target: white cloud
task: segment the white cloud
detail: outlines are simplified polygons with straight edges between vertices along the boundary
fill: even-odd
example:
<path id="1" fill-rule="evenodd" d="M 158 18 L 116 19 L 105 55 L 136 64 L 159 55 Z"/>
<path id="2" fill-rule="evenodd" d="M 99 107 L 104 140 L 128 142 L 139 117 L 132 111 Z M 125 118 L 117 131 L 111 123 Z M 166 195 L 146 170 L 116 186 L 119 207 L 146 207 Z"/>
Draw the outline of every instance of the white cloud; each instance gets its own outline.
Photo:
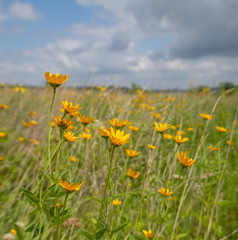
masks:
<path id="1" fill-rule="evenodd" d="M 28 20 L 35 21 L 40 17 L 40 14 L 34 11 L 33 6 L 29 3 L 14 2 L 10 7 L 9 11 L 9 15 L 16 18 Z"/>

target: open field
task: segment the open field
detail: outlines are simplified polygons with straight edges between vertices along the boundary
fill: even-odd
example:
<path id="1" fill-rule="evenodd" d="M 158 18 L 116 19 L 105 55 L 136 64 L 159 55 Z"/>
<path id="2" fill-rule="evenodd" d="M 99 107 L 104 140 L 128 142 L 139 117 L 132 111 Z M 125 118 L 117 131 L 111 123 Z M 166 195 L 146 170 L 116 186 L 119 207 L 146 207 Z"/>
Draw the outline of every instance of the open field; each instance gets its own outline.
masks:
<path id="1" fill-rule="evenodd" d="M 202 92 L 190 91 L 182 93 L 163 93 L 132 91 L 124 92 L 119 89 L 92 88 L 79 90 L 68 89 L 63 86 L 57 87 L 51 115 L 50 110 L 53 94 L 53 87 L 17 89 L 6 86 L 0 88 L 1 101 L 0 146 L 0 239 L 69 239 L 73 240 L 84 239 L 188 239 L 238 239 L 237 217 L 238 213 L 238 150 L 238 118 L 237 114 L 238 98 L 237 90 L 225 92 L 209 92 L 207 88 Z M 157 125 L 155 123 L 169 123 L 169 128 Z M 140 153 L 130 155 L 127 149 L 135 150 Z M 176 142 L 175 136 L 181 136 L 184 142 Z M 82 183 L 82 185 L 68 185 L 65 181 L 69 183 Z M 148 144 L 155 146 L 154 149 L 149 148 Z M 116 135 L 113 130 L 119 129 Z M 200 116 L 201 113 L 210 115 Z M 63 120 L 56 117 L 63 116 Z M 66 101 L 73 103 L 67 105 Z"/>

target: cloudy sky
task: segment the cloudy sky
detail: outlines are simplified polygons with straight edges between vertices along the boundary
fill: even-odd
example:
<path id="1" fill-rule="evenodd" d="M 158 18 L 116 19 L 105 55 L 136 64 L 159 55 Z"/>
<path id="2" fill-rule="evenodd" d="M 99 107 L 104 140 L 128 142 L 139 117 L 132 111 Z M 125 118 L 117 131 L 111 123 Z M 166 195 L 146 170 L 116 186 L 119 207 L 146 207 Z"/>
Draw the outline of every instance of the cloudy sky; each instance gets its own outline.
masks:
<path id="1" fill-rule="evenodd" d="M 70 78 L 67 84 L 73 86 L 92 85 L 106 85 L 131 86 L 132 82 L 148 89 L 171 88 L 187 89 L 191 86 L 205 85 L 216 86 L 221 82 L 228 81 L 238 84 L 238 0 L 115 0 L 4 0 L 0 0 L 0 82 L 18 84 L 41 85 L 45 84 L 44 72 L 70 74 Z"/>

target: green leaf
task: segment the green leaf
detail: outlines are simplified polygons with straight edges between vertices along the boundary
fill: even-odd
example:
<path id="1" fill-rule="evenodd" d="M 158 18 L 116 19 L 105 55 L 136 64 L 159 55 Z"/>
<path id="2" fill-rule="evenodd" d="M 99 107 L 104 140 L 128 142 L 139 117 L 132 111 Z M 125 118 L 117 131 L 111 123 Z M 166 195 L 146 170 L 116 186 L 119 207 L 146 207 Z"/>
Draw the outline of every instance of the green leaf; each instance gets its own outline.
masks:
<path id="1" fill-rule="evenodd" d="M 93 236 L 89 233 L 85 231 L 81 231 L 82 233 L 87 239 L 92 240 L 93 240 Z"/>
<path id="2" fill-rule="evenodd" d="M 161 216 L 159 215 L 157 220 L 157 224 L 160 225 L 162 225 L 165 221 L 165 219 Z"/>
<path id="3" fill-rule="evenodd" d="M 106 230 L 106 228 L 105 228 L 103 229 L 102 229 L 98 231 L 97 230 L 96 237 L 97 240 L 101 238 L 104 234 Z"/>
<path id="4" fill-rule="evenodd" d="M 115 233 L 124 228 L 128 223 L 125 223 L 111 230 L 111 236 Z"/>
<path id="5" fill-rule="evenodd" d="M 43 202 L 44 202 L 50 197 L 55 197 L 54 191 L 55 189 L 56 184 L 54 184 L 48 188 L 44 196 L 43 197 Z"/>
<path id="6" fill-rule="evenodd" d="M 91 196 L 89 198 L 101 204 L 102 202 L 102 200 L 98 198 Z"/>
<path id="7" fill-rule="evenodd" d="M 15 229 L 17 233 L 17 238 L 20 240 L 22 240 L 26 239 L 25 233 L 23 229 L 16 224 L 14 224 L 14 229 Z"/>
<path id="8" fill-rule="evenodd" d="M 28 200 L 29 202 L 37 206 L 39 204 L 39 200 L 37 196 L 34 195 L 34 194 L 23 187 L 22 186 L 21 190 Z"/>

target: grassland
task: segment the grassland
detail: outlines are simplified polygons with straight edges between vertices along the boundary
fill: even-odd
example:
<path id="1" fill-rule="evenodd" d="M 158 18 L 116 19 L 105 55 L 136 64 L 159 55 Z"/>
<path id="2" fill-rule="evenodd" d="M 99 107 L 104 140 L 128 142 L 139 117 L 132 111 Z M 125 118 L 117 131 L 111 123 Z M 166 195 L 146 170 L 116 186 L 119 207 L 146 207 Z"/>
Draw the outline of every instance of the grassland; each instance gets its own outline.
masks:
<path id="1" fill-rule="evenodd" d="M 94 121 L 86 126 L 82 125 L 77 117 L 70 118 L 76 123 L 71 130 L 77 137 L 81 134 L 77 141 L 64 142 L 56 149 L 63 138 L 63 129 L 53 123 L 48 136 L 48 120 L 53 91 L 51 87 L 39 88 L 26 88 L 25 92 L 4 85 L 0 90 L 1 100 L 0 104 L 7 104 L 8 108 L 1 105 L 0 138 L 0 236 L 4 239 L 115 239 L 198 239 L 238 239 L 237 217 L 238 213 L 238 150 L 238 119 L 237 115 L 238 97 L 237 91 L 228 92 L 190 91 L 182 93 L 174 92 L 169 93 L 141 92 L 124 92 L 119 89 L 102 89 L 94 88 L 77 90 L 61 87 L 57 89 L 51 116 L 52 123 L 58 115 L 63 115 L 60 110 L 62 106 L 61 101 L 67 101 L 80 105 L 79 114 L 94 118 Z M 105 139 L 98 132 L 98 127 L 110 128 L 109 120 L 114 119 L 129 121 L 122 129 L 130 135 L 130 142 L 114 147 L 109 138 Z M 169 140 L 153 128 L 155 122 L 169 124 L 170 128 L 163 132 L 172 136 L 180 135 L 190 140 L 179 145 L 173 138 Z M 57 183 L 59 178 L 70 183 L 83 183 L 80 190 L 69 192 Z M 187 168 L 178 161 L 177 152 L 186 152 L 195 162 Z M 130 157 L 125 153 L 126 148 L 140 152 L 136 157 Z M 166 196 L 157 191 L 162 188 L 168 188 L 173 194 Z M 140 174 L 134 178 L 126 175 L 129 168 Z M 212 119 L 208 120 L 201 118 L 200 113 L 210 114 Z M 83 133 L 92 134 L 90 139 L 81 138 Z M 148 231 L 152 231 L 151 237 L 145 235 L 144 230 Z M 139 127 L 138 131 L 131 130 L 128 126 Z M 224 132 L 216 130 L 217 126 L 225 128 Z M 118 205 L 112 203 L 117 199 L 122 202 Z M 147 144 L 157 146 L 153 151 Z M 111 160 L 111 173 L 108 174 Z M 47 144 L 47 136 L 51 137 Z M 106 176 L 109 177 L 107 185 Z"/>

